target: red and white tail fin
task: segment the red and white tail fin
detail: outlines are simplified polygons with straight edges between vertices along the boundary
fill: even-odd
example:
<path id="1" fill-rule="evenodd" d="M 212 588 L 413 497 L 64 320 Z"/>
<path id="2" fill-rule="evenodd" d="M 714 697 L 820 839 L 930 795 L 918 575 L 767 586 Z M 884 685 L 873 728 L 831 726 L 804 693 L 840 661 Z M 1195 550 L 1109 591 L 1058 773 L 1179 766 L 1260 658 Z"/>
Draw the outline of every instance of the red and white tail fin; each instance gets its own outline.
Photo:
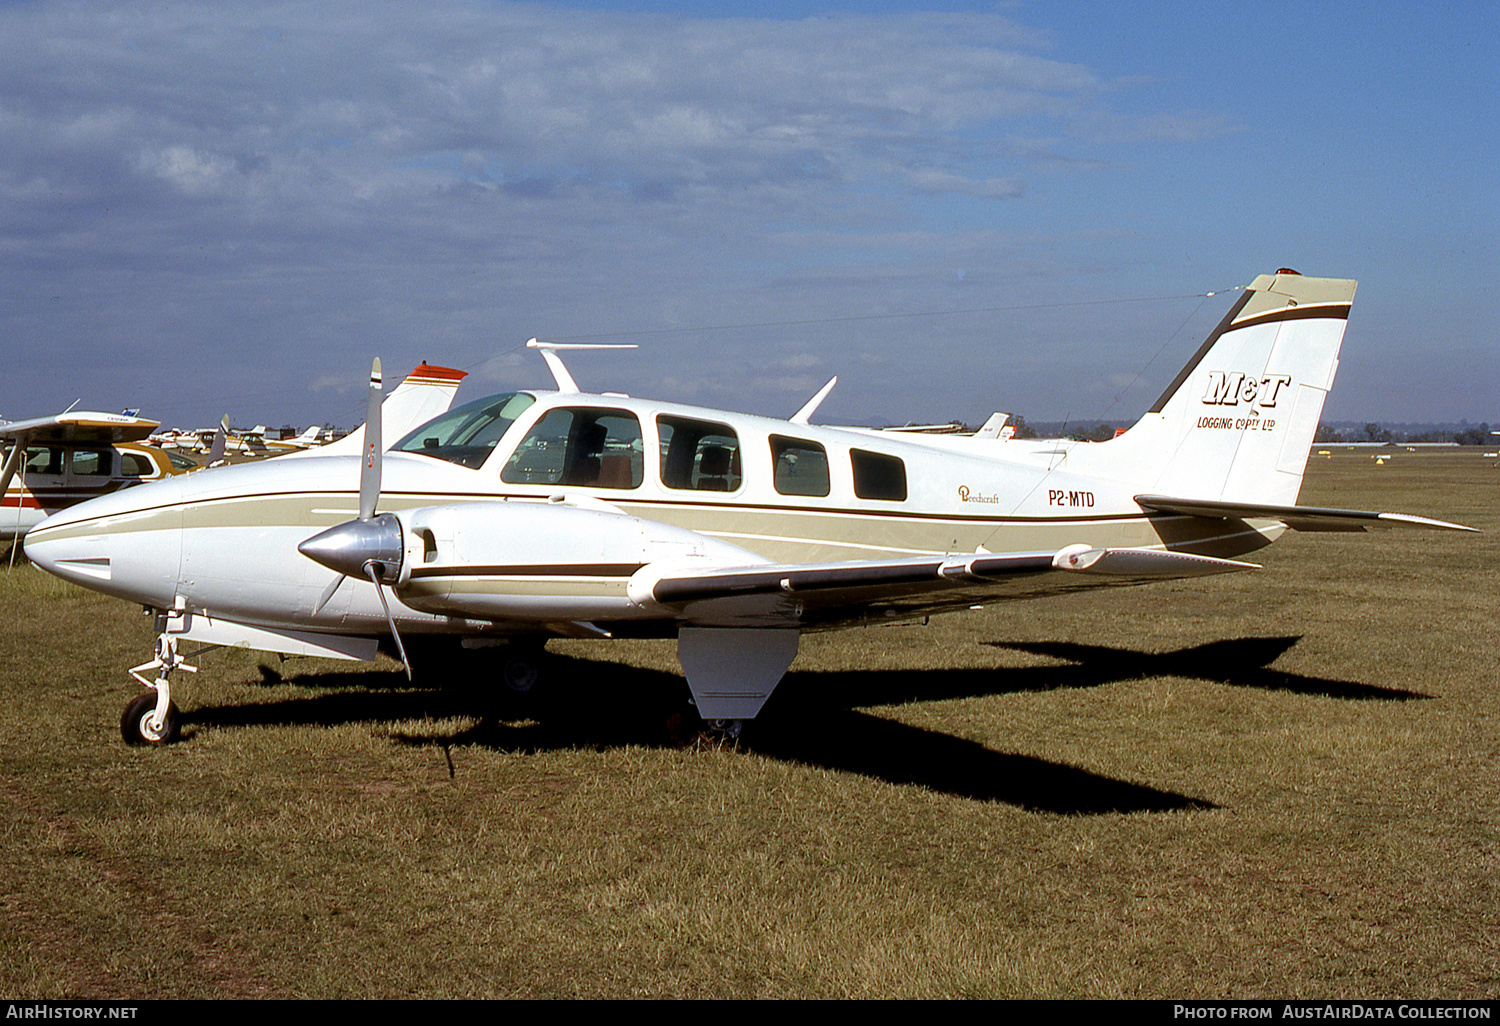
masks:
<path id="1" fill-rule="evenodd" d="M 1148 413 L 1127 432 L 1094 448 L 1111 473 L 1138 483 L 1142 493 L 1269 504 L 1294 504 L 1325 400 L 1337 370 L 1338 356 L 1356 286 L 1354 280 L 1311 278 L 1286 270 L 1257 277 Z"/>
<path id="2" fill-rule="evenodd" d="M 445 412 L 450 408 L 458 387 L 467 372 L 455 369 L 430 365 L 423 361 L 381 403 L 381 413 L 383 442 L 386 448 L 422 424 Z M 299 456 L 358 455 L 363 451 L 364 426 L 362 425 L 342 439 L 321 447 L 290 454 L 286 458 Z"/>

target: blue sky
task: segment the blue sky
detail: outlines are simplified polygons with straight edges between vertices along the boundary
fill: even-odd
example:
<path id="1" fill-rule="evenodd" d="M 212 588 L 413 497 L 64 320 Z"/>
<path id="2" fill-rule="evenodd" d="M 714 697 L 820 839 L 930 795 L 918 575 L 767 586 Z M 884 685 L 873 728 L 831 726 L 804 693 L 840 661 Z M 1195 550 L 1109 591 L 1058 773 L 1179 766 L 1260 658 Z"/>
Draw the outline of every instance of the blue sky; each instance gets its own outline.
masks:
<path id="1" fill-rule="evenodd" d="M 1496 267 L 1500 5 L 1491 4 L 928 3 L 834 4 L 437 3 L 13 3 L 0 5 L 0 331 L 7 357 L 0 416 L 40 416 L 73 403 L 107 410 L 134 406 L 171 424 L 356 422 L 370 357 L 401 373 L 422 358 L 472 371 L 461 396 L 550 382 L 525 338 L 614 335 L 643 347 L 630 354 L 578 354 L 573 371 L 583 385 L 785 416 L 835 373 L 841 381 L 819 415 L 831 421 L 980 420 L 997 408 L 1038 420 L 1136 417 L 1232 301 L 1220 291 L 1282 266 L 1361 281 L 1326 419 L 1497 420 Z"/>

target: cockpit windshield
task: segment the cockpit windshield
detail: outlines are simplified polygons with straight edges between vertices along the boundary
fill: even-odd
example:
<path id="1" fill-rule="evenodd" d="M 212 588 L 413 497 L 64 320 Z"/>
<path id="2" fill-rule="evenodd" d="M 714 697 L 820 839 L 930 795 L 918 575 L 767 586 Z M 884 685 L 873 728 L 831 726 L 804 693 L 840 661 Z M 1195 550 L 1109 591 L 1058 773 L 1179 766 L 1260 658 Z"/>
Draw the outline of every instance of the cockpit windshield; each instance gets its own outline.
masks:
<path id="1" fill-rule="evenodd" d="M 470 468 L 480 467 L 515 421 L 536 399 L 524 391 L 491 396 L 462 405 L 422 425 L 393 445 L 392 450 L 432 456 Z"/>

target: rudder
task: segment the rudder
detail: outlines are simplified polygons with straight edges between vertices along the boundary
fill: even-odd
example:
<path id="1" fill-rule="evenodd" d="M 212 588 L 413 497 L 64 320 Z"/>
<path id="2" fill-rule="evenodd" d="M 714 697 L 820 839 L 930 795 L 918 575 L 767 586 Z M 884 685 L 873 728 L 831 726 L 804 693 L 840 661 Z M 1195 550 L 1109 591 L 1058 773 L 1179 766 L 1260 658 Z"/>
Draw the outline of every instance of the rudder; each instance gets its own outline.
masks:
<path id="1" fill-rule="evenodd" d="M 1160 494 L 1263 503 L 1295 503 L 1325 399 L 1337 370 L 1339 352 L 1356 285 L 1354 280 L 1314 278 L 1285 270 L 1257 277 L 1159 399 L 1132 429 L 1108 444 L 1143 490 Z"/>

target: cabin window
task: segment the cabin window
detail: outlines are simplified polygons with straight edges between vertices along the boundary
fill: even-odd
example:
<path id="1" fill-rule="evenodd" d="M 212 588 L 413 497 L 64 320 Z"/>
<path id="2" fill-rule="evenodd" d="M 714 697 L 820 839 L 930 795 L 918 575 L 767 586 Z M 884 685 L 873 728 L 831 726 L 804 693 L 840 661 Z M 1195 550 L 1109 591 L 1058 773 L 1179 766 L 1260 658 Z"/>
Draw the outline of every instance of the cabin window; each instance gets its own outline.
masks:
<path id="1" fill-rule="evenodd" d="M 521 414 L 535 402 L 535 398 L 527 393 L 518 392 L 487 397 L 458 407 L 422 425 L 395 443 L 391 450 L 427 455 L 471 468 L 478 468 L 485 462 L 495 447 Z"/>
<path id="2" fill-rule="evenodd" d="M 24 472 L 28 475 L 49 475 L 62 476 L 64 452 L 63 448 L 58 446 L 28 447 Z"/>
<path id="3" fill-rule="evenodd" d="M 77 449 L 72 452 L 71 467 L 74 476 L 110 476 L 112 468 L 112 450 L 89 450 Z"/>
<path id="4" fill-rule="evenodd" d="M 639 422 L 633 414 L 623 410 L 582 408 L 559 408 L 547 412 L 520 443 L 502 471 L 501 481 L 516 484 L 545 484 L 618 489 L 638 488 L 643 481 L 644 447 Z"/>
<path id="5" fill-rule="evenodd" d="M 851 452 L 854 490 L 858 498 L 903 501 L 907 496 L 907 484 L 903 460 L 895 457 L 854 448 Z"/>
<path id="6" fill-rule="evenodd" d="M 121 450 L 121 476 L 126 477 L 146 477 L 155 476 L 156 468 L 152 461 L 144 454 Z"/>
<path id="7" fill-rule="evenodd" d="M 830 493 L 830 477 L 826 451 L 820 443 L 781 436 L 771 435 L 770 442 L 774 471 L 773 478 L 775 490 L 782 495 L 814 496 L 827 497 Z"/>
<path id="8" fill-rule="evenodd" d="M 663 484 L 671 489 L 727 492 L 738 490 L 742 482 L 739 440 L 733 429 L 725 424 L 661 415 L 657 420 L 660 443 L 660 471 Z"/>

